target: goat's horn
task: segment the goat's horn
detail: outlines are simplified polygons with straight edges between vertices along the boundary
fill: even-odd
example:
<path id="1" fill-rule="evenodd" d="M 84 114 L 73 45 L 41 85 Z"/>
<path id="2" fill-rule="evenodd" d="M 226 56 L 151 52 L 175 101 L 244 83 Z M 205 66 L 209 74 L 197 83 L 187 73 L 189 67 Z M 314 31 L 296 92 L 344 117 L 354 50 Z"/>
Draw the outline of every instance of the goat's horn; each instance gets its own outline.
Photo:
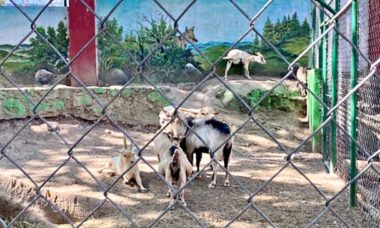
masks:
<path id="1" fill-rule="evenodd" d="M 123 137 L 124 149 L 127 149 L 127 142 L 126 137 L 123 133 Z"/>
<path id="2" fill-rule="evenodd" d="M 179 108 L 180 111 L 187 112 L 195 114 L 199 113 L 200 112 L 199 108 L 197 111 L 193 109 L 181 108 Z"/>

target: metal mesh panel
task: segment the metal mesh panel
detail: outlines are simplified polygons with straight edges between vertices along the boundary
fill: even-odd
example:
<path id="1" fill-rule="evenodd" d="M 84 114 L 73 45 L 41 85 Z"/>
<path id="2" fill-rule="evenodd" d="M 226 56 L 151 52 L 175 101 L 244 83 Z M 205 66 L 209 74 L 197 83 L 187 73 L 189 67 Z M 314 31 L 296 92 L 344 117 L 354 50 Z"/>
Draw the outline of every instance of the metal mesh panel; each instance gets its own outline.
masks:
<path id="1" fill-rule="evenodd" d="M 358 142 L 368 154 L 361 151 L 358 152 L 359 164 L 359 171 L 363 163 L 372 155 L 377 151 L 380 146 L 380 105 L 379 101 L 380 91 L 380 79 L 377 77 L 373 77 L 365 83 L 365 84 L 358 92 L 358 126 L 357 131 L 359 132 L 357 140 Z M 358 180 L 359 203 L 368 216 L 369 221 L 373 221 L 373 227 L 380 222 L 380 202 L 379 198 L 380 190 L 380 184 L 378 176 L 374 170 L 371 170 Z M 359 48 L 367 58 L 375 59 L 369 55 L 372 50 L 376 50 L 380 43 L 379 39 L 377 42 L 370 41 L 370 37 L 375 35 L 369 32 L 371 28 L 380 26 L 380 21 L 375 21 L 373 17 L 378 17 L 380 12 L 379 8 L 380 6 L 379 1 L 359 1 Z M 367 61 L 363 58 L 359 58 L 359 80 L 362 80 L 370 71 L 370 67 Z M 377 158 L 374 167 L 379 170 L 380 166 L 379 160 Z"/>
<path id="2" fill-rule="evenodd" d="M 245 194 L 243 201 L 244 207 L 231 218 L 225 220 L 223 225 L 228 226 L 240 219 L 248 211 L 254 212 L 259 219 L 261 223 L 275 227 L 277 222 L 284 218 L 273 218 L 269 212 L 263 210 L 259 205 L 258 196 L 286 169 L 291 169 L 304 181 L 323 203 L 318 211 L 307 212 L 301 211 L 303 215 L 307 215 L 306 227 L 310 227 L 331 216 L 334 225 L 339 224 L 349 227 L 355 225 L 352 219 L 346 214 L 342 217 L 342 211 L 336 211 L 337 198 L 344 196 L 347 188 L 355 181 L 359 181 L 363 189 L 359 189 L 362 201 L 372 207 L 365 207 L 373 224 L 380 224 L 374 218 L 379 217 L 376 210 L 378 206 L 377 188 L 376 183 L 379 179 L 378 164 L 375 159 L 380 153 L 378 145 L 372 148 L 372 143 L 366 143 L 367 137 L 359 138 L 357 144 L 364 143 L 364 149 L 360 150 L 366 155 L 367 161 L 361 168 L 355 178 L 349 181 L 337 192 L 328 193 L 317 184 L 310 180 L 301 167 L 295 161 L 294 156 L 323 128 L 328 126 L 331 120 L 331 116 L 315 131 L 305 138 L 294 148 L 287 148 L 262 124 L 256 118 L 257 107 L 280 85 L 293 74 L 293 66 L 315 45 L 334 28 L 334 20 L 329 21 L 326 31 L 314 37 L 315 41 L 311 44 L 292 62 L 285 58 L 281 51 L 261 35 L 254 26 L 256 21 L 273 1 L 269 1 L 251 18 L 235 1 L 231 0 L 231 6 L 238 10 L 247 20 L 247 32 L 241 35 L 229 50 L 252 31 L 262 38 L 281 60 L 288 65 L 288 72 L 284 78 L 278 80 L 271 89 L 264 94 L 254 105 L 248 105 L 216 72 L 216 66 L 228 50 L 214 62 L 206 59 L 212 69 L 199 83 L 178 106 L 174 105 L 176 114 L 166 126 L 170 125 L 176 118 L 185 125 L 190 132 L 195 133 L 192 127 L 178 115 L 177 111 L 209 78 L 214 77 L 248 110 L 245 122 L 229 135 L 228 139 L 222 142 L 219 147 L 212 150 L 208 144 L 204 143 L 208 148 L 211 158 L 209 163 L 193 176 L 186 181 L 185 185 L 175 190 L 171 185 L 150 163 L 144 155 L 145 150 L 161 132 L 163 128 L 141 146 L 134 140 L 129 131 L 118 125 L 109 115 L 107 109 L 123 91 L 127 87 L 135 80 L 142 80 L 153 87 L 158 93 L 170 102 L 160 88 L 150 81 L 143 69 L 145 64 L 155 52 L 161 48 L 164 40 L 157 42 L 155 48 L 151 49 L 142 59 L 136 59 L 134 54 L 125 50 L 134 64 L 133 76 L 113 98 L 104 102 L 83 83 L 71 70 L 71 63 L 77 59 L 66 60 L 48 40 L 44 40 L 62 59 L 68 69 L 68 73 L 62 76 L 41 99 L 34 101 L 28 93 L 17 85 L 11 77 L 1 72 L 1 76 L 8 80 L 28 100 L 34 111 L 33 116 L 24 123 L 20 129 L 1 146 L 0 160 L 6 160 L 10 162 L 29 179 L 33 186 L 29 191 L 32 195 L 30 202 L 17 216 L 7 223 L 0 218 L 0 224 L 6 227 L 12 226 L 36 202 L 41 201 L 53 209 L 55 214 L 62 217 L 67 223 L 74 227 L 84 225 L 103 205 L 108 204 L 135 227 L 141 226 L 135 220 L 134 215 L 113 201 L 110 193 L 123 176 L 118 176 L 108 187 L 104 187 L 93 174 L 79 158 L 75 151 L 82 140 L 94 130 L 102 120 L 107 120 L 136 146 L 138 150 L 138 157 L 128 170 L 124 170 L 124 175 L 138 163 L 143 163 L 150 167 L 159 180 L 175 195 L 175 204 L 164 208 L 158 216 L 154 218 L 148 226 L 153 226 L 161 222 L 166 213 L 170 213 L 173 206 L 178 205 L 189 218 L 198 226 L 205 227 L 204 221 L 193 212 L 192 208 L 180 203 L 179 195 L 182 190 L 187 187 L 211 164 L 215 164 L 228 174 L 235 183 L 237 189 Z M 215 152 L 224 145 L 249 123 L 253 124 L 268 137 L 285 156 L 280 168 L 263 181 L 253 190 L 248 189 L 245 182 L 241 181 L 215 158 Z M 76 141 L 69 143 L 39 112 L 40 105 L 58 83 L 69 76 L 77 82 L 88 96 L 96 102 L 101 110 L 101 116 L 90 125 Z M 10 145 L 35 118 L 47 124 L 52 132 L 63 144 L 67 153 L 64 161 L 56 166 L 46 180 L 39 184 L 19 165 L 12 158 L 7 152 Z M 54 200 L 50 198 L 48 193 L 44 192 L 44 186 L 69 162 L 73 162 L 95 182 L 103 196 L 102 201 L 91 209 L 85 217 L 76 224 L 72 220 L 66 213 L 64 208 L 59 208 Z M 369 124 L 373 130 L 376 126 L 372 122 L 368 124 L 364 119 L 369 119 L 373 121 L 372 106 L 367 104 L 376 101 L 365 96 L 375 89 L 365 90 L 368 85 L 359 84 L 355 89 L 350 89 L 349 81 L 350 75 L 350 67 L 351 45 L 341 38 L 339 44 L 339 97 L 340 103 L 335 107 L 330 107 L 322 102 L 319 97 L 314 97 L 331 112 L 338 108 L 338 117 L 337 122 L 340 127 L 337 133 L 338 149 L 338 172 L 345 177 L 348 172 L 345 165 L 348 154 L 348 148 L 349 138 L 347 133 L 350 128 L 348 121 L 349 116 L 347 100 L 351 94 L 360 89 L 360 105 L 362 122 L 360 120 L 359 134 L 366 134 L 366 129 Z M 192 43 L 178 28 L 181 19 L 196 1 L 191 1 L 178 17 L 174 16 L 163 6 L 159 0 L 154 0 L 154 4 L 173 22 L 174 32 L 183 37 L 204 58 L 203 52 Z M 36 30 L 36 20 L 52 2 L 51 0 L 45 6 L 36 18 L 30 18 L 16 2 L 10 1 L 29 21 L 32 29 L 0 63 L 1 68 L 13 52 L 33 33 L 43 38 Z M 371 56 L 372 63 L 367 63 L 360 60 L 360 77 L 364 82 L 375 80 L 370 73 L 380 62 L 376 57 Z M 340 36 L 350 37 L 350 15 L 349 11 L 341 15 L 341 10 L 338 14 Z M 366 29 L 368 14 L 368 4 L 363 0 L 360 5 L 361 13 L 361 33 L 367 33 Z M 95 15 L 102 25 L 106 22 L 123 1 L 117 1 L 107 15 L 101 18 L 87 5 L 85 1 L 81 0 L 82 4 Z M 371 52 L 372 45 L 368 48 L 366 41 L 369 36 L 361 36 L 359 48 L 368 56 L 368 51 L 374 55 L 378 55 L 379 43 L 374 44 L 376 51 Z M 107 33 L 107 28 L 101 27 L 97 35 L 91 38 L 88 43 L 93 42 L 99 35 Z M 379 7 L 374 4 L 371 8 L 369 15 L 378 15 Z M 370 27 L 377 26 L 378 20 L 371 21 Z M 86 49 L 85 44 L 78 55 Z M 319 12 L 317 12 L 317 20 L 319 23 Z M 174 34 L 168 34 L 165 39 L 170 37 Z M 274 190 L 274 196 L 280 193 Z M 207 200 L 224 200 L 218 198 Z M 317 52 L 317 60 L 321 54 Z M 370 119 L 368 113 L 372 114 Z M 307 92 L 313 95 L 312 91 Z"/>
<path id="3" fill-rule="evenodd" d="M 337 122 L 343 129 L 337 129 L 336 135 L 337 153 L 337 171 L 343 178 L 348 179 L 349 171 L 348 166 L 344 163 L 349 157 L 349 139 L 342 130 L 350 131 L 349 116 L 350 116 L 349 107 L 349 101 L 347 101 L 338 108 L 337 113 Z M 351 48 L 350 44 L 341 36 L 339 38 L 339 45 L 338 52 L 339 50 L 338 61 L 338 101 L 342 99 L 346 95 L 350 89 L 350 84 Z M 338 20 L 339 31 L 342 35 L 350 39 L 351 35 L 351 19 L 350 21 L 351 14 L 349 10 Z M 343 7 L 345 3 L 341 2 L 341 7 Z"/>
<path id="4" fill-rule="evenodd" d="M 358 90 L 358 113 L 357 122 L 358 120 L 357 130 L 358 134 L 357 141 L 365 151 L 358 149 L 358 169 L 362 171 L 364 162 L 379 149 L 379 127 L 377 117 L 379 110 L 379 98 L 380 80 L 376 77 L 372 77 Z M 368 60 L 371 50 L 375 49 L 375 43 L 370 44 L 370 37 L 374 35 L 369 31 L 380 22 L 370 18 L 379 14 L 377 8 L 372 8 L 370 13 L 370 2 L 374 3 L 377 1 L 358 1 L 359 17 L 358 25 L 359 33 L 358 47 L 361 52 L 358 59 L 358 80 L 361 81 L 370 73 L 371 66 Z M 380 191 L 378 183 L 378 176 L 375 171 L 371 170 L 361 177 L 358 182 L 359 203 L 370 220 L 373 221 L 373 225 L 378 224 L 379 210 L 380 205 L 377 199 Z M 349 44 L 341 37 L 339 40 L 339 96 L 338 100 L 343 98 L 350 90 L 350 75 L 351 49 Z M 337 132 L 337 166 L 338 172 L 343 178 L 348 179 L 349 169 L 349 140 L 339 129 Z M 349 102 L 345 102 L 338 110 L 337 118 L 342 127 L 348 131 L 350 128 L 349 118 L 350 114 L 349 109 Z M 350 37 L 350 13 L 348 12 L 343 17 L 339 19 L 339 28 L 341 33 L 345 34 L 346 37 Z M 376 162 L 372 166 L 378 166 Z"/>

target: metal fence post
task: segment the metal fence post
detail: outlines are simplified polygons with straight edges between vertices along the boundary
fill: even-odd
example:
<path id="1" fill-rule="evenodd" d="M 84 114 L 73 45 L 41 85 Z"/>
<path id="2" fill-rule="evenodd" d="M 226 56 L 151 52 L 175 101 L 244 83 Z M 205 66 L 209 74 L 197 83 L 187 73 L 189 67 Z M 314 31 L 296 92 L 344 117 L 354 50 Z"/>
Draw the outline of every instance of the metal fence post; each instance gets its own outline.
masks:
<path id="1" fill-rule="evenodd" d="M 351 95 L 350 101 L 350 134 L 355 141 L 357 137 L 356 126 L 357 128 L 357 94 L 356 92 Z M 357 31 L 358 15 L 357 17 L 358 11 L 358 4 L 357 0 L 353 0 L 351 8 L 351 31 L 352 35 L 351 40 L 354 46 L 358 46 L 358 35 Z M 356 49 L 353 46 L 351 52 L 351 79 L 350 84 L 353 89 L 357 84 L 357 72 L 358 58 Z M 350 139 L 350 180 L 354 179 L 357 174 L 356 159 L 356 146 L 354 141 Z M 356 205 L 356 180 L 350 184 L 350 206 L 353 207 Z"/>
<path id="2" fill-rule="evenodd" d="M 331 88 L 331 107 L 333 107 L 337 104 L 338 90 L 337 92 L 338 80 L 338 56 L 339 36 L 338 34 L 335 30 L 333 34 L 332 47 L 332 68 L 331 66 L 332 71 L 331 73 L 332 77 Z M 329 173 L 334 173 L 336 169 L 336 127 L 335 123 L 336 119 L 336 112 L 335 110 L 332 114 L 333 121 L 331 122 L 330 129 L 330 156 Z M 339 11 L 340 1 L 341 0 L 335 0 L 335 11 Z M 338 29 L 338 25 L 336 25 L 336 29 Z"/>

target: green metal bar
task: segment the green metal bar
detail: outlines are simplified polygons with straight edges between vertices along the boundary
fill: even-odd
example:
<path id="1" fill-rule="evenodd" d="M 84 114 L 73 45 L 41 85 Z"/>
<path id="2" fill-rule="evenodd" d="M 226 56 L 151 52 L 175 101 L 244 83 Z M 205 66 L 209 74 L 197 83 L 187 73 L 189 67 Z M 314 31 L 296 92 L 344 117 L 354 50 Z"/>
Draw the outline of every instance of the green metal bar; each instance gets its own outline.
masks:
<path id="1" fill-rule="evenodd" d="M 338 34 L 335 30 L 333 34 L 332 47 L 332 71 L 331 94 L 331 107 L 335 107 L 337 103 L 338 95 L 338 58 L 339 52 L 338 54 L 339 42 L 339 36 Z M 334 173 L 336 169 L 336 127 L 335 123 L 336 119 L 336 114 L 335 110 L 332 114 L 332 116 L 333 120 L 330 125 L 330 154 L 329 173 Z M 340 0 L 335 0 L 335 10 L 339 12 L 340 4 Z M 335 29 L 339 29 L 337 24 Z"/>
<path id="2" fill-rule="evenodd" d="M 356 140 L 357 136 L 356 127 L 357 129 L 357 94 L 356 92 L 351 96 L 350 103 L 350 127 L 351 125 L 350 132 L 352 138 Z M 353 45 L 357 46 L 358 42 L 358 35 L 357 31 L 358 23 L 358 5 L 357 0 L 353 0 L 351 8 L 351 29 L 352 37 L 351 37 Z M 351 89 L 355 87 L 357 83 L 357 74 L 358 58 L 356 50 L 352 46 L 351 66 Z M 357 175 L 356 158 L 356 146 L 352 139 L 350 142 L 350 179 L 352 180 Z M 350 186 L 350 206 L 352 207 L 356 206 L 356 180 Z"/>
<path id="3" fill-rule="evenodd" d="M 317 2 L 323 7 L 331 13 L 335 15 L 337 12 L 337 11 L 332 8 L 331 7 L 331 6 L 324 2 L 326 1 L 323 0 L 314 0 Z"/>
<path id="4" fill-rule="evenodd" d="M 328 91 L 327 90 L 327 45 L 328 39 L 327 35 L 323 37 L 322 44 L 322 100 L 324 104 L 327 104 L 327 95 Z M 327 161 L 328 158 L 327 153 L 327 135 L 326 133 L 327 127 L 326 127 L 322 129 L 322 149 L 323 161 Z M 322 122 L 324 122 L 327 118 L 327 108 L 323 105 Z M 322 32 L 325 31 L 326 27 L 325 25 L 322 30 Z"/>

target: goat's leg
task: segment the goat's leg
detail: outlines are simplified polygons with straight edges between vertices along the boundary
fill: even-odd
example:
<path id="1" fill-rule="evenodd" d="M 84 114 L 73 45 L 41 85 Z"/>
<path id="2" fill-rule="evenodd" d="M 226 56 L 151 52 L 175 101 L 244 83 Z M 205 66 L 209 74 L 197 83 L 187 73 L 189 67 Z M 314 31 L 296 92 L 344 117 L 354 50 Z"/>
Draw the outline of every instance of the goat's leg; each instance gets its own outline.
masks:
<path id="1" fill-rule="evenodd" d="M 227 80 L 227 75 L 230 68 L 232 64 L 233 63 L 228 60 L 227 63 L 225 71 L 225 78 L 224 76 L 225 80 Z"/>
<path id="2" fill-rule="evenodd" d="M 197 151 L 196 154 L 196 161 L 197 171 L 198 173 L 200 169 L 200 165 L 202 157 L 202 151 Z M 200 174 L 195 178 L 201 178 L 201 174 Z"/>
<path id="3" fill-rule="evenodd" d="M 226 175 L 225 179 L 224 186 L 230 186 L 229 175 L 229 173 L 227 171 L 229 170 L 228 167 L 231 154 L 232 149 L 232 145 L 229 141 L 223 148 L 223 153 L 224 167 L 226 170 Z"/>
<path id="4" fill-rule="evenodd" d="M 148 191 L 142 184 L 142 183 L 139 170 L 136 170 L 135 173 L 134 177 L 135 177 L 136 182 L 139 188 L 139 191 L 144 193 Z"/>
<path id="5" fill-rule="evenodd" d="M 181 171 L 179 184 L 179 188 L 181 188 L 185 185 L 186 181 L 186 173 L 187 172 Z M 182 189 L 181 194 L 181 203 L 184 204 L 182 205 L 186 207 L 187 205 L 185 201 L 185 189 Z"/>
<path id="6" fill-rule="evenodd" d="M 212 160 L 211 165 L 213 169 L 212 181 L 211 182 L 208 186 L 209 189 L 214 189 L 216 185 L 217 171 L 217 165 L 214 160 L 213 162 Z"/>
<path id="7" fill-rule="evenodd" d="M 102 168 L 98 170 L 98 173 L 103 173 L 104 170 L 108 168 L 108 166 L 103 166 Z"/>
<path id="8" fill-rule="evenodd" d="M 174 193 L 169 187 L 168 195 L 169 193 L 170 200 L 169 207 L 172 207 L 169 209 L 173 210 L 174 208 L 175 199 L 174 198 Z M 168 171 L 166 172 L 165 173 L 165 178 L 170 187 L 174 187 L 172 185 L 172 178 L 170 172 L 168 172 L 170 170 L 166 170 Z"/>
<path id="9" fill-rule="evenodd" d="M 244 64 L 245 75 L 248 79 L 252 79 L 251 78 L 249 75 L 249 62 L 247 63 L 246 61 Z"/>

